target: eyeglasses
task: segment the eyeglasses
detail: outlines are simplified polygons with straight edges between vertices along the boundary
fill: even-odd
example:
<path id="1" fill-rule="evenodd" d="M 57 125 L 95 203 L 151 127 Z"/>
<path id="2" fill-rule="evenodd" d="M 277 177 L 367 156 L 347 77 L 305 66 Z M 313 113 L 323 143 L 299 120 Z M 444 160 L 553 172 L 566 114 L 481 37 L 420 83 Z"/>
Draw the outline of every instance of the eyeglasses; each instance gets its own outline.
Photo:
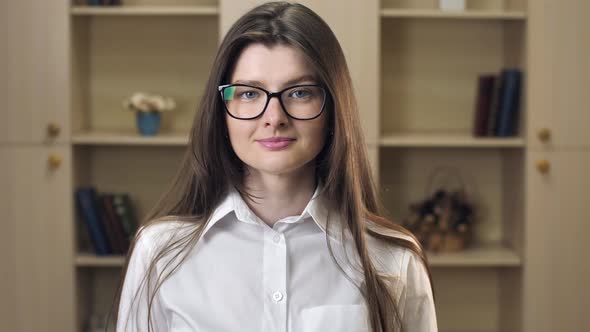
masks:
<path id="1" fill-rule="evenodd" d="M 265 111 L 272 97 L 277 97 L 283 109 L 288 116 L 294 119 L 301 120 L 310 120 L 318 117 L 323 111 L 325 107 L 326 97 L 326 90 L 321 86 L 317 84 L 307 84 L 291 86 L 277 92 L 271 92 L 259 87 L 242 84 L 227 84 L 218 87 L 227 112 L 233 118 L 244 120 L 254 119 L 262 115 Z"/>

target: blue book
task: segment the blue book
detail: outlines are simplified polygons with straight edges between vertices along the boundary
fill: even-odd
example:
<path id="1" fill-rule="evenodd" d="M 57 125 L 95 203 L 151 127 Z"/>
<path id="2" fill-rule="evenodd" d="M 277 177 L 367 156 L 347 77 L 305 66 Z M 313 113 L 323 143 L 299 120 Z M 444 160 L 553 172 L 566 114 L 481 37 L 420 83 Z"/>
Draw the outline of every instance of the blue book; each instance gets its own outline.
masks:
<path id="1" fill-rule="evenodd" d="M 516 69 L 504 69 L 501 73 L 500 94 L 499 94 L 497 118 L 495 128 L 495 136 L 502 137 L 506 137 L 515 136 L 517 130 L 520 105 L 521 87 L 522 74 L 520 70 Z"/>
<path id="2" fill-rule="evenodd" d="M 95 188 L 91 187 L 83 187 L 76 190 L 75 194 L 76 202 L 80 217 L 84 220 L 92 242 L 95 248 L 96 255 L 107 255 L 112 254 L 112 249 L 109 245 L 105 230 L 102 228 L 97 203 L 97 194 Z"/>

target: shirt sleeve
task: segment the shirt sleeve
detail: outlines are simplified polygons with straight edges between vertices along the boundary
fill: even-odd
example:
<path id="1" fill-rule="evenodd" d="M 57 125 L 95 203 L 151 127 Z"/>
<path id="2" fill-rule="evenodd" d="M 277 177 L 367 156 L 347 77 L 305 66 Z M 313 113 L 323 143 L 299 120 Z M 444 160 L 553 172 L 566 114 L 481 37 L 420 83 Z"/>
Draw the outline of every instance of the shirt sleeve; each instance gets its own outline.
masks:
<path id="1" fill-rule="evenodd" d="M 418 255 L 408 249 L 405 255 L 406 265 L 406 283 L 405 302 L 403 308 L 403 320 L 407 331 L 434 332 L 438 331 L 434 301 L 430 281 L 425 267 Z"/>
<path id="2" fill-rule="evenodd" d="M 121 293 L 116 332 L 139 331 L 148 331 L 148 302 L 156 286 L 158 272 L 154 269 L 150 275 L 149 280 L 149 292 L 148 289 L 148 279 L 145 275 L 153 258 L 152 249 L 155 244 L 151 239 L 155 238 L 150 234 L 150 229 L 147 229 L 143 232 L 139 232 L 141 235 L 136 241 L 135 247 L 130 258 Z M 152 331 L 169 331 L 168 327 L 167 318 L 161 302 L 159 294 L 156 294 L 152 303 L 151 311 Z"/>

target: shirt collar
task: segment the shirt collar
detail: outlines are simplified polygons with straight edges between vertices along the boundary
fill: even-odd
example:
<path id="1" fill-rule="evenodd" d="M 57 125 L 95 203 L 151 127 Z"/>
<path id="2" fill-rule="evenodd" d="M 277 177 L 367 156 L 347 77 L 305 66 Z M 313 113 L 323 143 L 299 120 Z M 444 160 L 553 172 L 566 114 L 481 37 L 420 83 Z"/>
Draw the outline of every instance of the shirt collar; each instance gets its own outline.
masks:
<path id="1" fill-rule="evenodd" d="M 322 187 L 318 184 L 310 200 L 302 212 L 299 216 L 291 216 L 280 220 L 285 223 L 293 223 L 302 221 L 309 217 L 317 224 L 324 233 L 326 233 L 328 218 L 330 218 L 330 231 L 328 234 L 333 240 L 340 242 L 333 232 L 333 230 L 340 225 L 337 211 L 329 211 L 328 205 L 320 194 Z M 202 235 L 206 234 L 218 221 L 233 211 L 239 221 L 251 224 L 255 224 L 265 226 L 265 223 L 251 210 L 234 186 L 230 185 L 228 190 L 228 194 L 215 210 L 211 217 L 210 221 L 203 230 Z"/>

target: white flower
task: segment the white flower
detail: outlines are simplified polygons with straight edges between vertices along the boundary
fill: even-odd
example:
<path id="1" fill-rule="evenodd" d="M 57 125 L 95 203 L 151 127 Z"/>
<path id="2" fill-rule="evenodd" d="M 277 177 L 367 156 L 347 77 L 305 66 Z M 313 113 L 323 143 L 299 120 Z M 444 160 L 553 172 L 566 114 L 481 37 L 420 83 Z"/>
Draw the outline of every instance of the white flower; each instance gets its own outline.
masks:
<path id="1" fill-rule="evenodd" d="M 175 105 L 173 100 L 170 98 L 165 98 L 161 96 L 152 96 L 150 100 L 153 107 L 154 108 L 161 111 L 168 111 L 174 109 Z"/>
<path id="2" fill-rule="evenodd" d="M 146 112 L 151 111 L 156 111 L 160 112 L 173 110 L 177 106 L 172 98 L 165 98 L 161 96 L 157 95 L 150 95 L 146 93 L 142 92 L 136 92 L 128 99 L 124 101 L 123 105 L 127 108 L 134 111 L 142 111 Z"/>

